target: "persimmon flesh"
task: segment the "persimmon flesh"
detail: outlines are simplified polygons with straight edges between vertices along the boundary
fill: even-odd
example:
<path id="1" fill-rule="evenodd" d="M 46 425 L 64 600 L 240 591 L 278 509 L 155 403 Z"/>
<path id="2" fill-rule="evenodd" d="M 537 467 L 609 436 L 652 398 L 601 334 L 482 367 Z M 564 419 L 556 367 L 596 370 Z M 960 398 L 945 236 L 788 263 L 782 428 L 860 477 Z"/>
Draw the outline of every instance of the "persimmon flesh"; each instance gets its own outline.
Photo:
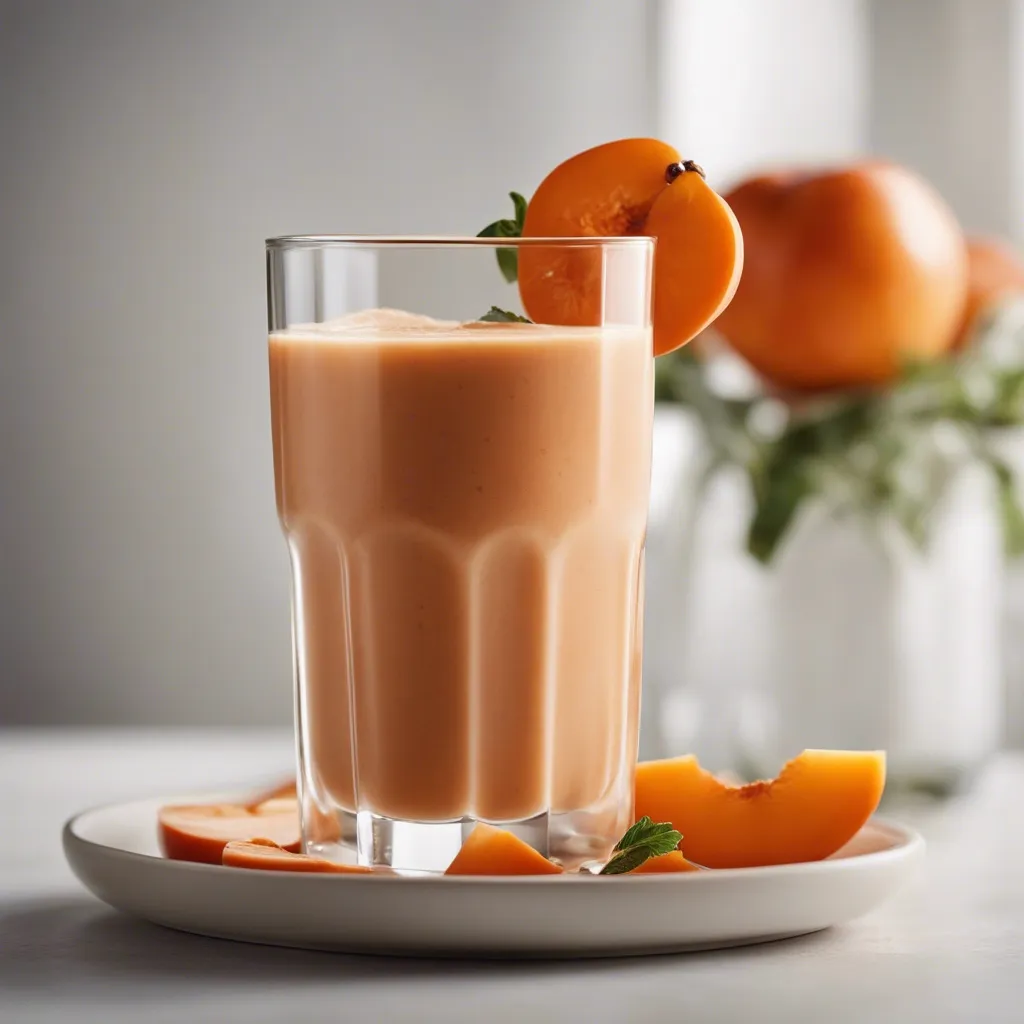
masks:
<path id="1" fill-rule="evenodd" d="M 682 161 L 677 150 L 655 139 L 637 138 L 611 142 L 580 153 L 559 165 L 544 179 L 528 205 L 523 231 L 524 238 L 562 237 L 655 236 L 653 330 L 656 356 L 684 345 L 719 315 L 736 290 L 743 264 L 743 241 L 738 224 L 726 202 L 707 185 L 702 170 L 691 161 Z M 521 246 L 519 253 L 519 289 L 525 311 L 537 322 L 572 325 L 600 325 L 610 313 L 603 254 L 598 246 Z"/>
<path id="2" fill-rule="evenodd" d="M 560 874 L 563 870 L 509 831 L 479 822 L 464 842 L 459 852 L 446 870 L 445 875 L 487 875 L 496 876 L 519 875 Z"/>
<path id="3" fill-rule="evenodd" d="M 166 857 L 172 859 L 214 864 L 221 864 L 223 851 L 228 842 L 263 837 L 271 840 L 287 851 L 296 852 L 302 847 L 297 800 L 277 798 L 254 806 L 228 804 L 169 806 L 161 808 L 158 815 L 158 833 L 161 847 Z"/>

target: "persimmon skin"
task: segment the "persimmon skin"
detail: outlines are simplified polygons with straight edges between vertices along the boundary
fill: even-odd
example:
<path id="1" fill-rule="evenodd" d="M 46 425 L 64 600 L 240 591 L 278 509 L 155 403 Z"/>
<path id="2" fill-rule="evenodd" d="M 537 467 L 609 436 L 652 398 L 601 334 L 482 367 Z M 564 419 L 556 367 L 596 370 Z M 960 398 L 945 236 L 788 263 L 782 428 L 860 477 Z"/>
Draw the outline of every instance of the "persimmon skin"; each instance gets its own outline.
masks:
<path id="1" fill-rule="evenodd" d="M 717 320 L 716 330 L 764 379 L 785 390 L 819 390 L 882 384 L 894 378 L 907 362 L 940 358 L 952 347 L 967 293 L 967 251 L 961 230 L 949 206 L 928 183 L 904 167 L 880 161 L 870 161 L 823 172 L 785 172 L 751 178 L 725 194 L 746 239 L 744 272 L 733 300 Z"/>
<path id="2" fill-rule="evenodd" d="M 689 161 L 681 161 L 678 151 L 657 139 L 638 138 L 620 140 L 589 149 L 560 164 L 542 182 L 528 205 L 523 237 L 552 237 L 653 236 L 656 240 L 654 267 L 654 352 L 661 355 L 688 342 L 717 316 L 731 298 L 742 270 L 743 248 L 739 226 L 725 202 L 705 182 L 703 172 Z M 519 288 L 524 307 L 531 318 L 542 323 L 597 326 L 603 321 L 604 260 L 599 248 L 562 246 L 542 249 L 524 245 L 519 252 Z"/>
<path id="3" fill-rule="evenodd" d="M 465 875 L 503 876 L 514 875 L 561 874 L 563 869 L 546 858 L 512 833 L 484 823 L 478 823 L 463 844 L 459 852 L 444 873 L 451 876 Z"/>
<path id="4" fill-rule="evenodd" d="M 649 815 L 654 821 L 669 821 L 683 835 L 686 853 L 696 863 L 707 868 L 737 868 L 820 860 L 836 852 L 860 830 L 877 808 L 885 783 L 885 754 L 880 751 L 805 751 L 788 763 L 776 778 L 734 787 L 701 768 L 694 756 L 639 763 L 636 776 L 636 816 Z"/>
<path id="5" fill-rule="evenodd" d="M 528 205 L 523 232 L 524 237 L 559 237 L 643 235 L 646 218 L 654 202 L 667 186 L 666 169 L 682 160 L 678 151 L 664 142 L 649 138 L 632 138 L 606 143 L 581 152 L 558 165 L 542 182 Z"/>

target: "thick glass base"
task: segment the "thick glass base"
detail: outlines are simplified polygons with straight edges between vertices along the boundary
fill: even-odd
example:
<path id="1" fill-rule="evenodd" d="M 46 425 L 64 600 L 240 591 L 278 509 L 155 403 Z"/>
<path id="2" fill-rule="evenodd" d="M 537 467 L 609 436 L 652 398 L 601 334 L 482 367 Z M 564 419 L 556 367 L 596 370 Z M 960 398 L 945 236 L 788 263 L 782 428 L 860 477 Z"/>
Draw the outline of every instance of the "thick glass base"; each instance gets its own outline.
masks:
<path id="1" fill-rule="evenodd" d="M 307 826 L 303 847 L 307 853 L 343 863 L 390 867 L 399 871 L 441 873 L 448 867 L 477 823 L 473 818 L 437 823 L 416 822 L 393 819 L 367 811 L 357 813 L 339 809 L 332 815 L 318 814 L 314 827 Z M 569 870 L 585 869 L 603 864 L 610 855 L 615 839 L 609 837 L 608 829 L 598 830 L 593 815 L 582 812 L 541 814 L 529 819 L 511 822 L 487 822 L 512 832 L 536 850 Z M 603 823 L 607 826 L 607 816 L 602 814 Z"/>

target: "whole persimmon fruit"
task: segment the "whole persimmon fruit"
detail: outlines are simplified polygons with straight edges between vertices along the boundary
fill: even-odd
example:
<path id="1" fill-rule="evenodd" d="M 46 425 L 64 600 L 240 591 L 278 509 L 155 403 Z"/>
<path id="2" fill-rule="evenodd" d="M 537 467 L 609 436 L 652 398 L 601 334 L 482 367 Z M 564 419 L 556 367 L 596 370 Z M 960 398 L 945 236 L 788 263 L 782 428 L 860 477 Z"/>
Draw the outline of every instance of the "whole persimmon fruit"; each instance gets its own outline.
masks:
<path id="1" fill-rule="evenodd" d="M 967 252 L 964 237 L 952 211 L 937 192 L 917 174 L 895 164 L 873 161 L 816 173 L 781 173 L 750 178 L 724 196 L 739 221 L 745 241 L 745 269 L 735 295 L 716 323 L 720 333 L 751 366 L 775 386 L 792 389 L 819 389 L 877 384 L 891 380 L 905 364 L 942 357 L 955 342 L 967 295 Z"/>

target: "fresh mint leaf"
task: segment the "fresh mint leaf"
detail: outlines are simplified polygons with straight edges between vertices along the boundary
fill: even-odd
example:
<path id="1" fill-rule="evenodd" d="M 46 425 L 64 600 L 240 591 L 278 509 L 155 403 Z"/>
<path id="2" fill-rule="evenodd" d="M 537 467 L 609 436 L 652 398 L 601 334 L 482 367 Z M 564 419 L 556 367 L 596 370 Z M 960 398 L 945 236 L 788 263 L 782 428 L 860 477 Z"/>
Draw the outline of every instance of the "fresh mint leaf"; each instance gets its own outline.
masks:
<path id="1" fill-rule="evenodd" d="M 755 484 L 755 511 L 749 527 L 747 541 L 748 550 L 762 565 L 770 562 L 783 538 L 793 523 L 800 505 L 813 489 L 798 463 L 775 462 L 764 475 L 759 486 Z"/>
<path id="2" fill-rule="evenodd" d="M 613 856 L 599 873 L 603 875 L 620 874 L 630 872 L 651 858 L 672 852 L 677 848 L 682 838 L 681 834 L 673 828 L 672 823 L 655 823 L 649 816 L 644 816 L 627 830 L 615 847 Z"/>
<path id="3" fill-rule="evenodd" d="M 516 282 L 518 277 L 518 251 L 513 248 L 501 248 L 496 251 L 496 256 L 499 268 L 506 281 L 510 283 Z"/>
<path id="4" fill-rule="evenodd" d="M 508 322 L 530 324 L 534 322 L 527 318 L 511 312 L 504 310 L 492 305 L 488 312 L 479 318 L 480 322 L 510 323 Z"/>
<path id="5" fill-rule="evenodd" d="M 1024 555 L 1024 512 L 1019 501 L 1013 472 L 1004 466 L 1002 471 L 996 473 L 999 506 L 1002 524 L 1004 548 L 1009 557 L 1014 558 Z"/>
<path id="6" fill-rule="evenodd" d="M 514 204 L 516 232 L 517 237 L 521 237 L 525 221 L 526 214 L 528 206 L 527 200 L 520 194 L 513 191 L 508 194 Z"/>
<path id="7" fill-rule="evenodd" d="M 527 202 L 523 196 L 516 192 L 509 192 L 514 208 L 514 219 L 505 218 L 493 222 L 478 233 L 477 237 L 521 238 L 527 209 Z M 516 248 L 498 248 L 495 253 L 499 267 L 507 283 L 515 283 L 518 275 L 518 254 Z"/>
<path id="8" fill-rule="evenodd" d="M 478 233 L 477 237 L 489 237 L 506 238 L 519 237 L 516 225 L 514 221 L 509 219 L 501 219 L 490 224 Z"/>

